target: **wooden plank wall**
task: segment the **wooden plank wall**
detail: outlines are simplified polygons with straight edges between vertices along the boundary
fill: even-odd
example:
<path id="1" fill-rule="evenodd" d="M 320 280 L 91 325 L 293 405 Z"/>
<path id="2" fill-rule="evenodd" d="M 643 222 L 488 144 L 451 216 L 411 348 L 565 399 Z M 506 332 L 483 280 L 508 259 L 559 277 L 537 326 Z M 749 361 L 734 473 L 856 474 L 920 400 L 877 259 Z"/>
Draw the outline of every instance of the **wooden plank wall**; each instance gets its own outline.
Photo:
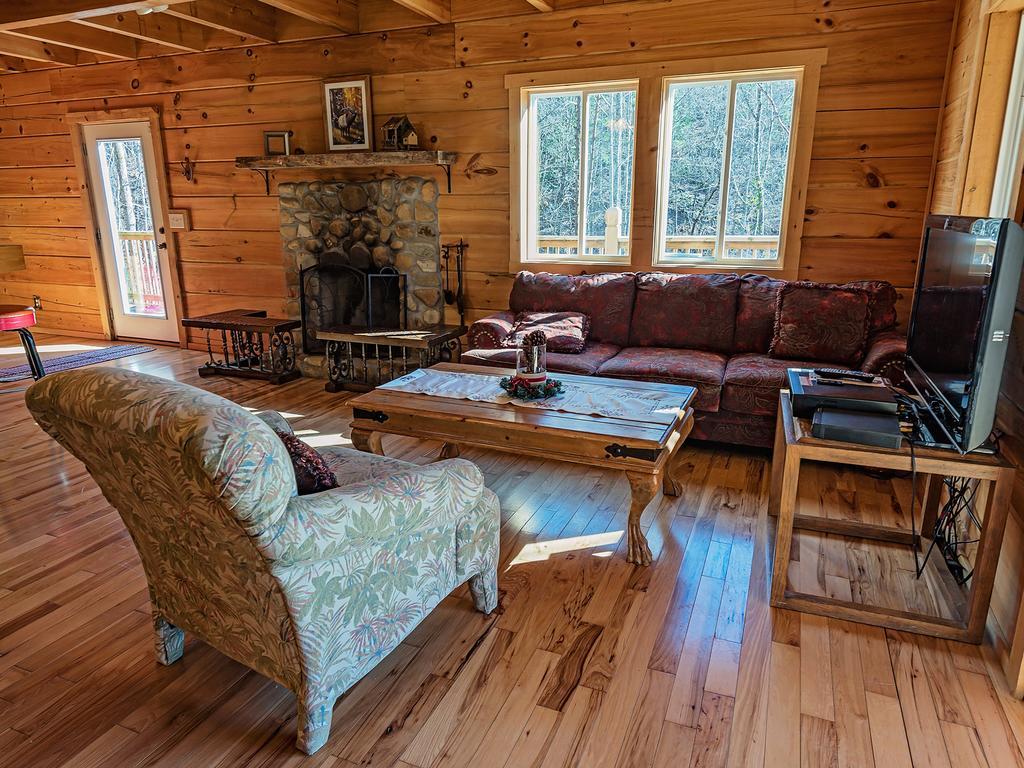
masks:
<path id="1" fill-rule="evenodd" d="M 0 242 L 23 243 L 30 260 L 29 270 L 0 280 L 0 296 L 21 302 L 40 294 L 44 327 L 79 333 L 97 333 L 100 328 L 64 115 L 67 111 L 149 105 L 162 107 L 173 206 L 191 209 L 194 231 L 178 236 L 187 315 L 241 305 L 279 312 L 285 288 L 277 231 L 276 198 L 265 196 L 260 178 L 232 166 L 235 155 L 262 154 L 262 130 L 287 128 L 294 131 L 293 145 L 312 153 L 323 149 L 319 80 L 336 75 L 372 73 L 376 123 L 398 113 L 408 113 L 428 146 L 459 152 L 453 194 L 442 196 L 442 240 L 466 239 L 469 319 L 505 307 L 509 288 L 508 114 L 503 78 L 509 72 L 826 47 L 830 58 L 822 72 L 800 275 L 819 280 L 887 278 L 909 294 L 928 191 L 956 0 L 734 0 L 726 4 L 683 0 L 617 3 L 539 14 L 523 0 L 453 0 L 453 24 L 299 42 L 13 74 L 0 77 Z M 194 183 L 184 181 L 178 166 L 186 156 L 197 163 Z"/>

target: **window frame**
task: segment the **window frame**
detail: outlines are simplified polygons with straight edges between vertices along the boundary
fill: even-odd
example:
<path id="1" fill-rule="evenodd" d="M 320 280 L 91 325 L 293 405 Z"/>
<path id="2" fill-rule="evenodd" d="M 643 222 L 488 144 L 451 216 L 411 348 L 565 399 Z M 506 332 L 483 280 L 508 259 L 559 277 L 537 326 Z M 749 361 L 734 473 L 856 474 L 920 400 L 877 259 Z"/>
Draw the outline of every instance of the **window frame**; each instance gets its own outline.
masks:
<path id="1" fill-rule="evenodd" d="M 565 263 L 598 265 L 603 264 L 630 264 L 632 239 L 625 254 L 586 254 L 586 236 L 587 221 L 586 211 L 588 178 L 588 95 L 596 93 L 636 91 L 636 108 L 634 112 L 634 132 L 639 108 L 639 78 L 622 80 L 580 84 L 554 85 L 523 88 L 523 97 L 527 103 L 527 120 L 526 133 L 527 149 L 524 170 L 526 181 L 525 189 L 530 197 L 524 199 L 527 228 L 523 251 L 524 261 L 532 264 Z M 538 148 L 535 111 L 528 108 L 533 95 L 579 94 L 581 98 L 580 127 L 579 199 L 577 209 L 579 228 L 577 239 L 578 257 L 560 257 L 556 254 L 547 258 L 532 252 L 531 244 L 540 239 L 537 217 L 538 206 L 534 202 L 539 192 L 539 177 Z M 630 202 L 635 191 L 636 138 L 634 134 L 634 171 L 631 178 Z M 630 223 L 632 228 L 632 210 L 630 210 Z"/>
<path id="2" fill-rule="evenodd" d="M 662 97 L 660 111 L 661 131 L 659 141 L 659 157 L 658 180 L 655 215 L 655 248 L 651 264 L 660 268 L 669 266 L 682 267 L 716 267 L 755 268 L 774 271 L 783 268 L 789 211 L 792 200 L 796 140 L 799 135 L 800 103 L 803 84 L 804 67 L 787 67 L 761 70 L 752 70 L 666 77 L 662 79 Z M 773 80 L 794 80 L 795 86 L 791 130 L 787 159 L 786 180 L 782 206 L 776 259 L 732 259 L 724 257 L 725 248 L 731 166 L 737 85 L 741 83 L 764 82 Z M 669 102 L 672 86 L 681 83 L 714 83 L 727 82 L 729 86 L 726 113 L 727 126 L 720 179 L 719 223 L 715 241 L 715 251 L 718 255 L 709 260 L 666 257 L 668 183 L 670 178 L 672 118 Z"/>
<path id="3" fill-rule="evenodd" d="M 791 140 L 787 189 L 778 261 L 758 263 L 757 268 L 785 279 L 796 279 L 799 269 L 802 231 L 821 67 L 827 62 L 827 48 L 811 49 L 708 58 L 655 61 L 656 52 L 640 54 L 650 60 L 627 65 L 599 66 L 505 75 L 504 79 L 509 99 L 509 272 L 539 268 L 562 274 L 579 274 L 596 265 L 606 271 L 745 272 L 750 267 L 736 261 L 658 263 L 658 228 L 663 108 L 668 80 L 690 77 L 719 79 L 780 70 L 800 71 L 800 78 L 794 100 L 794 136 Z M 529 206 L 524 202 L 529 174 L 529 92 L 545 87 L 579 87 L 627 81 L 638 80 L 634 152 L 633 188 L 628 261 L 567 258 L 538 260 L 529 256 Z M 610 57 L 591 57 L 596 64 Z"/>

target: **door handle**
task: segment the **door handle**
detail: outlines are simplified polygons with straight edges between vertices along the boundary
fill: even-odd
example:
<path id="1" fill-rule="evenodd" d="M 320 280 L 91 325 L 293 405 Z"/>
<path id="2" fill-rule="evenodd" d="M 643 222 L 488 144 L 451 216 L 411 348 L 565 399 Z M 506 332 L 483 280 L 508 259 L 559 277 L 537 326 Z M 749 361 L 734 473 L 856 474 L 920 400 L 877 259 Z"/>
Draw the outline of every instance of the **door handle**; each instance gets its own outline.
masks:
<path id="1" fill-rule="evenodd" d="M 157 244 L 158 249 L 162 249 L 166 250 L 167 248 L 167 243 L 165 242 L 161 242 Z"/>

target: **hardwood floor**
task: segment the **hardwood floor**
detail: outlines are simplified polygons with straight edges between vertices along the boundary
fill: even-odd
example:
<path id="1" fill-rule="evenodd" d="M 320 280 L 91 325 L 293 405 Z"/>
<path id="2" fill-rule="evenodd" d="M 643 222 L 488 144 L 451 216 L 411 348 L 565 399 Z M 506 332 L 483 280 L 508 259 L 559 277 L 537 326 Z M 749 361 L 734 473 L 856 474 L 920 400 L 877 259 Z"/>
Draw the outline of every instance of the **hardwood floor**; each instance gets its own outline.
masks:
<path id="1" fill-rule="evenodd" d="M 719 447 L 687 447 L 685 493 L 653 502 L 644 519 L 655 563 L 645 570 L 623 560 L 629 488 L 622 474 L 469 449 L 464 456 L 479 464 L 502 503 L 501 607 L 492 618 L 474 613 L 464 589 L 444 601 L 405 642 L 337 703 L 329 744 L 313 758 L 294 751 L 295 707 L 290 693 L 192 639 L 181 662 L 162 668 L 153 659 L 145 578 L 125 528 L 81 467 L 31 422 L 22 403 L 21 383 L 0 388 L 0 766 L 396 766 L 406 768 L 519 766 L 782 767 L 1024 766 L 1024 704 L 1009 697 L 990 650 L 770 609 L 766 603 L 769 523 L 766 512 L 768 455 Z M 299 433 L 315 445 L 348 443 L 344 396 L 326 394 L 319 381 L 301 380 L 279 387 L 229 379 L 199 380 L 194 371 L 202 355 L 164 348 L 112 364 L 199 385 L 253 408 L 285 411 Z M 811 540 L 794 545 L 796 576 L 825 590 L 876 590 L 895 600 L 942 599 L 940 585 L 916 583 L 905 569 L 905 555 Z M 841 516 L 867 509 L 899 521 L 906 488 L 854 472 L 820 472 L 804 492 L 804 503 Z M 440 444 L 385 437 L 386 452 L 420 463 L 435 459 Z M 39 337 L 43 351 L 73 339 Z M 20 362 L 16 354 L 2 354 L 2 365 Z"/>

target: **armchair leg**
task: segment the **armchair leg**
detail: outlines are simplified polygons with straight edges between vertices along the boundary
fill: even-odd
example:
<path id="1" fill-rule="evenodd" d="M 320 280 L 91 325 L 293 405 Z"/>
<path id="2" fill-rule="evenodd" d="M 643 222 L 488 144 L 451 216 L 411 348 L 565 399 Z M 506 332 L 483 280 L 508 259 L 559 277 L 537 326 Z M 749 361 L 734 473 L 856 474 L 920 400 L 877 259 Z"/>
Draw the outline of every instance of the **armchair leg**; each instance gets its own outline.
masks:
<path id="1" fill-rule="evenodd" d="M 490 614 L 496 609 L 498 602 L 497 567 L 495 565 L 469 579 L 469 586 L 476 609 L 485 614 Z"/>
<path id="2" fill-rule="evenodd" d="M 162 616 L 154 614 L 153 619 L 156 656 L 159 664 L 170 665 L 182 657 L 184 650 L 184 631 L 170 623 Z"/>
<path id="3" fill-rule="evenodd" d="M 297 697 L 298 718 L 297 729 L 297 748 L 308 755 L 312 755 L 324 746 L 329 737 L 331 725 L 333 708 L 336 700 L 335 696 L 324 694 L 318 691 L 313 691 Z"/>

